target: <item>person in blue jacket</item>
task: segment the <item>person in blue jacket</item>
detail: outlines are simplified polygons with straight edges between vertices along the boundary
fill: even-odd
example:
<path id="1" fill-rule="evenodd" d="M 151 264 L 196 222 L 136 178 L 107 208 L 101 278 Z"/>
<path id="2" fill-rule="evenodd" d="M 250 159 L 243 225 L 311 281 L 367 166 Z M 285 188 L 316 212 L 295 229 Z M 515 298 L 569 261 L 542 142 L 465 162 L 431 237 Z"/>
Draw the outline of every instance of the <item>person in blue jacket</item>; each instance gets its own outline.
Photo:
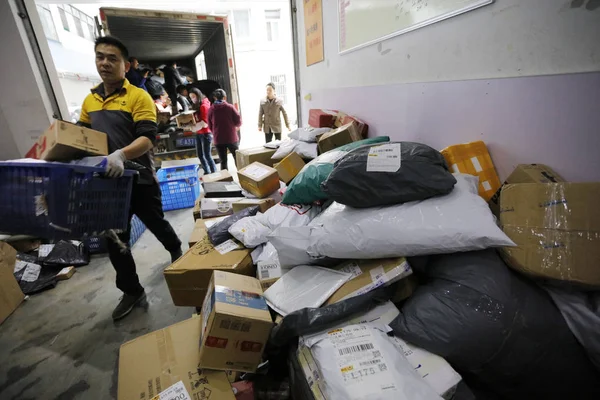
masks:
<path id="1" fill-rule="evenodd" d="M 126 77 L 131 84 L 140 88 L 146 91 L 148 91 L 145 85 L 146 80 L 146 76 L 145 76 L 138 70 L 139 66 L 139 61 L 134 57 L 129 57 L 130 67 L 126 74 Z"/>

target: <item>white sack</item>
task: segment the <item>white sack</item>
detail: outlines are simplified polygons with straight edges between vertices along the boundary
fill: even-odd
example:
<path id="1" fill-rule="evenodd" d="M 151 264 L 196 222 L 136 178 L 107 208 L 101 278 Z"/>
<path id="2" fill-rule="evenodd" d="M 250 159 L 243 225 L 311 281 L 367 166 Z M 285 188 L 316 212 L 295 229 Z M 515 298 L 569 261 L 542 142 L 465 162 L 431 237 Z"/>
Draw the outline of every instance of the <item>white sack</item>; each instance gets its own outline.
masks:
<path id="1" fill-rule="evenodd" d="M 259 246 L 251 253 L 253 264 L 258 264 L 258 262 L 274 262 L 279 264 L 279 260 L 278 256 L 277 251 L 273 245 L 269 242 Z"/>
<path id="2" fill-rule="evenodd" d="M 301 265 L 315 264 L 317 259 L 310 257 L 306 250 L 309 244 L 311 227 L 306 226 L 298 227 L 281 227 L 274 230 L 268 237 L 269 242 L 276 250 L 279 255 L 279 259 L 280 265 L 284 268 L 289 268 Z"/>
<path id="3" fill-rule="evenodd" d="M 299 156 L 305 159 L 313 159 L 317 158 L 318 154 L 318 148 L 317 143 L 298 142 L 294 150 Z"/>
<path id="4" fill-rule="evenodd" d="M 241 219 L 229 227 L 228 231 L 234 238 L 243 243 L 246 248 L 254 248 L 266 242 L 267 240 L 267 236 L 271 231 L 271 229 L 264 225 L 254 216 L 250 216 Z"/>
<path id="5" fill-rule="evenodd" d="M 332 129 L 328 128 L 324 128 L 302 127 L 304 128 L 299 128 L 289 133 L 288 136 L 291 139 L 297 140 L 305 142 L 316 143 L 318 136 L 328 132 Z"/>
<path id="6" fill-rule="evenodd" d="M 271 158 L 271 159 L 276 160 L 280 160 L 284 158 L 288 155 L 293 152 L 296 146 L 300 142 L 297 140 L 288 139 L 281 142 L 278 148 Z"/>
<path id="7" fill-rule="evenodd" d="M 294 268 L 284 275 L 268 289 L 264 292 L 264 296 L 269 306 L 278 313 L 283 316 L 298 310 L 305 308 L 318 308 L 337 290 L 353 276 L 351 274 L 316 266 L 310 266 L 302 265 Z"/>
<path id="8" fill-rule="evenodd" d="M 513 246 L 515 245 L 497 226 L 488 205 L 477 193 L 478 177 L 465 174 L 454 174 L 457 180 L 454 190 L 448 195 L 397 205 L 364 209 L 357 209 L 334 203 L 309 225 L 316 227 L 311 232 L 310 244 L 307 250 L 312 257 L 324 256 L 347 259 L 354 258 L 365 259 L 450 253 L 484 249 L 491 247 Z"/>
<path id="9" fill-rule="evenodd" d="M 304 344 L 310 348 L 325 383 L 326 396 L 328 400 L 441 400 L 440 396 L 421 377 L 399 349 L 378 326 L 368 324 L 350 325 L 340 329 L 328 330 L 305 340 Z"/>

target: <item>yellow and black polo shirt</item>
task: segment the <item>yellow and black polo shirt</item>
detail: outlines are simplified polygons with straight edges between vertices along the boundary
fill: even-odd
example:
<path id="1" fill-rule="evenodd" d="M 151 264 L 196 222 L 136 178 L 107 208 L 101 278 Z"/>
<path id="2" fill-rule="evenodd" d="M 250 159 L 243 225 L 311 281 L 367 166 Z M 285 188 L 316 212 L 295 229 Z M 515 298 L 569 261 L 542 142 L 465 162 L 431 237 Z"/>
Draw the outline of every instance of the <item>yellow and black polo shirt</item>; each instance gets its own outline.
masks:
<path id="1" fill-rule="evenodd" d="M 125 79 L 120 89 L 108 95 L 104 94 L 104 85 L 100 84 L 92 89 L 90 94 L 84 100 L 81 111 L 79 122 L 83 125 L 107 134 L 109 151 L 113 152 L 127 146 L 139 137 L 147 137 L 154 143 L 156 139 L 157 130 L 156 107 L 149 94 L 145 91 L 131 84 Z M 154 173 L 153 150 L 134 160 L 149 170 L 140 172 L 140 183 L 149 183 L 147 177 L 153 178 Z"/>

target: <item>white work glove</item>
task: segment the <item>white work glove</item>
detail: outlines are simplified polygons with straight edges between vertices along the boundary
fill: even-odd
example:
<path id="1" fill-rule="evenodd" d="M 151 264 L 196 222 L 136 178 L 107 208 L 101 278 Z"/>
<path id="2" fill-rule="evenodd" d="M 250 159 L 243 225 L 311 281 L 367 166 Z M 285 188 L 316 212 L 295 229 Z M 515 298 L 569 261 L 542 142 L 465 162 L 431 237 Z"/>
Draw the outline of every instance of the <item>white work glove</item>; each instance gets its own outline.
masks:
<path id="1" fill-rule="evenodd" d="M 117 150 L 110 154 L 107 158 L 106 172 L 107 176 L 113 178 L 117 178 L 122 176 L 124 172 L 124 162 L 126 159 L 125 155 L 121 150 Z"/>

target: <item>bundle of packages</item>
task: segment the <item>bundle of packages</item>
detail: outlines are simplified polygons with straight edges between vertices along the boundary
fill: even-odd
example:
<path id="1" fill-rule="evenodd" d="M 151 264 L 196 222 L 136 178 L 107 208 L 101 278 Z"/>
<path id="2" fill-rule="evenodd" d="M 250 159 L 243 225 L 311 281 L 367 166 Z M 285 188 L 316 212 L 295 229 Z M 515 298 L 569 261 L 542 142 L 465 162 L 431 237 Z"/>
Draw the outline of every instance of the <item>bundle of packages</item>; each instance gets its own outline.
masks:
<path id="1" fill-rule="evenodd" d="M 390 206 L 365 209 L 353 208 L 334 203 L 310 224 L 314 227 L 310 234 L 310 241 L 307 251 L 312 257 L 353 258 L 361 259 L 438 254 L 484 249 L 491 247 L 514 246 L 513 242 L 498 228 L 487 204 L 477 193 L 478 179 L 475 175 L 455 174 L 457 183 L 450 194 L 429 199 Z"/>
<path id="2" fill-rule="evenodd" d="M 364 145 L 389 142 L 389 137 L 384 136 L 359 141 L 348 144 L 322 154 L 318 157 L 306 165 L 294 179 L 284 194 L 282 201 L 285 204 L 310 204 L 317 201 L 327 199 L 327 194 L 322 191 L 321 185 L 333 171 L 334 163 L 350 151 Z"/>
<path id="3" fill-rule="evenodd" d="M 394 142 L 383 144 L 360 147 L 351 151 L 336 162 L 333 171 L 321 186 L 330 199 L 342 204 L 359 208 L 364 208 L 396 204 L 418 200 L 422 200 L 435 196 L 448 194 L 454 187 L 456 180 L 448 170 L 445 160 L 441 153 L 424 144 L 411 142 Z"/>
<path id="4" fill-rule="evenodd" d="M 546 293 L 538 287 L 520 277 L 507 268 L 493 249 L 483 251 L 433 256 L 423 265 L 413 261 L 413 268 L 422 271 L 429 281 L 418 288 L 402 307 L 400 316 L 390 324 L 395 334 L 407 341 L 445 358 L 472 387 L 508 399 L 600 399 L 600 376 L 571 332 L 560 313 Z"/>

